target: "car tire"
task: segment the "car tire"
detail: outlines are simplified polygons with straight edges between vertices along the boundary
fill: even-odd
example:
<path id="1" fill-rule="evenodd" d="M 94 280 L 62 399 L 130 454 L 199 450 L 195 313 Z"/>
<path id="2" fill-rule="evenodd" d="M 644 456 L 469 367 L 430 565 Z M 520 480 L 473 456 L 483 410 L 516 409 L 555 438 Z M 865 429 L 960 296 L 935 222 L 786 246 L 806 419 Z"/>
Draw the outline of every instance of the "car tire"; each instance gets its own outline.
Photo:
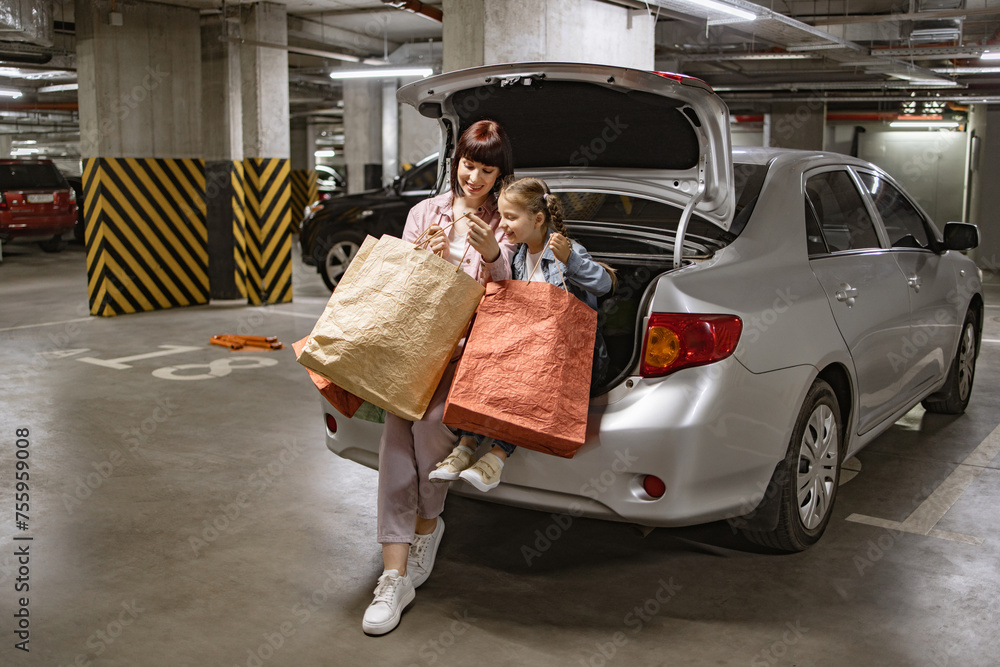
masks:
<path id="1" fill-rule="evenodd" d="M 949 370 L 947 379 L 942 389 L 923 400 L 922 405 L 928 412 L 944 414 L 960 414 L 964 412 L 970 400 L 975 372 L 975 367 L 978 354 L 978 332 L 977 317 L 973 311 L 969 310 L 965 317 L 957 350 Z"/>
<path id="2" fill-rule="evenodd" d="M 748 530 L 741 531 L 747 539 L 757 544 L 789 552 L 803 551 L 818 541 L 829 522 L 837 492 L 844 440 L 838 399 L 830 385 L 819 378 L 809 390 L 795 424 L 784 463 L 784 473 L 778 487 L 778 519 L 776 528 L 770 531 Z"/>
<path id="3" fill-rule="evenodd" d="M 365 238 L 360 233 L 348 231 L 340 231 L 321 238 L 316 245 L 318 251 L 316 255 L 319 272 L 324 282 L 329 289 L 334 290 L 340 279 L 359 250 Z"/>
<path id="4" fill-rule="evenodd" d="M 66 244 L 61 235 L 57 235 L 52 238 L 45 241 L 38 242 L 38 246 L 45 252 L 50 253 L 56 253 L 60 252 L 65 248 Z"/>

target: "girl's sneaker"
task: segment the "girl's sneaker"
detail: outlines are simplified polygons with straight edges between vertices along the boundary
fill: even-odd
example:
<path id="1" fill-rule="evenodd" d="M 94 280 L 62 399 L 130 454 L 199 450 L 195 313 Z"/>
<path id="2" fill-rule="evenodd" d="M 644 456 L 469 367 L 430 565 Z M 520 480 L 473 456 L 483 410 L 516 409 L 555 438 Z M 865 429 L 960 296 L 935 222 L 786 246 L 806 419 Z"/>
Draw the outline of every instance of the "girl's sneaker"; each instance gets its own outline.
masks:
<path id="1" fill-rule="evenodd" d="M 472 465 L 475 450 L 464 444 L 468 441 L 474 444 L 475 439 L 465 436 L 460 443 L 444 460 L 437 464 L 436 469 L 429 473 L 430 481 L 443 482 L 458 480 L 461 473 Z"/>
<path id="2" fill-rule="evenodd" d="M 467 469 L 460 472 L 459 477 L 481 491 L 486 492 L 496 487 L 500 482 L 504 462 L 498 457 L 492 453 L 487 453 Z"/>

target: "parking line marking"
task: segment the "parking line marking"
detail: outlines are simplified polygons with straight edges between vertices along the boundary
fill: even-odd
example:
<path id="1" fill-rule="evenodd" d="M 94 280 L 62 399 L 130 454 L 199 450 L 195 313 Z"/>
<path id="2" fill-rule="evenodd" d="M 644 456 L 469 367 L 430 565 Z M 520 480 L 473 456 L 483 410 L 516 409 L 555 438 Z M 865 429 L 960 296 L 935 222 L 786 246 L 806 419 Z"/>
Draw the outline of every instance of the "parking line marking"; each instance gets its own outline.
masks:
<path id="1" fill-rule="evenodd" d="M 978 537 L 934 529 L 936 525 L 969 487 L 1000 453 L 1000 426 L 997 426 L 977 447 L 903 522 L 894 521 L 858 514 L 853 514 L 847 517 L 848 521 L 975 545 L 982 545 L 983 539 Z"/>
<path id="2" fill-rule="evenodd" d="M 982 342 L 987 343 L 1000 343 L 1000 339 L 982 339 Z"/>
<path id="3" fill-rule="evenodd" d="M 49 322 L 36 324 L 24 325 L 0 329 L 0 332 L 10 331 L 31 328 L 49 326 L 72 323 L 86 321 L 93 321 L 94 318 L 90 317 L 83 317 L 85 318 L 80 318 L 62 321 Z"/>

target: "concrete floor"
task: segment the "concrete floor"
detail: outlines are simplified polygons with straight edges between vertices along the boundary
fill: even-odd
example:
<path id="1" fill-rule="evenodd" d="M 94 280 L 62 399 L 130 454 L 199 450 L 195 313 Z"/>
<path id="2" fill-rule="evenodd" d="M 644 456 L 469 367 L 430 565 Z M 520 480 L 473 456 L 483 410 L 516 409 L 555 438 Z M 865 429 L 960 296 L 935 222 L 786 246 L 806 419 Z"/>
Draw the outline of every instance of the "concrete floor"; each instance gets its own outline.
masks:
<path id="1" fill-rule="evenodd" d="M 0 428 L 3 521 L 0 525 L 0 664 L 5 665 L 577 665 L 996 665 L 1000 654 L 997 601 L 1000 590 L 1000 473 L 995 456 L 1000 418 L 1000 283 L 990 283 L 986 331 L 972 403 L 964 417 L 940 417 L 915 409 L 860 455 L 861 472 L 842 487 L 831 525 L 821 543 L 801 555 L 769 555 L 733 536 L 725 524 L 643 534 L 633 526 L 577 519 L 530 566 L 521 553 L 554 523 L 547 515 L 452 496 L 445 511 L 447 529 L 435 571 L 394 633 L 371 639 L 361 632 L 361 618 L 381 568 L 375 536 L 375 473 L 325 450 L 319 398 L 290 351 L 233 353 L 207 343 L 211 335 L 236 332 L 275 335 L 288 345 L 309 332 L 327 297 L 320 281 L 296 256 L 295 303 L 264 308 L 224 304 L 100 319 L 87 317 L 84 254 L 80 245 L 50 256 L 31 246 L 7 246 L 0 270 L 0 375 L 5 393 Z M 28 429 L 30 511 L 27 531 L 15 527 L 14 480 L 18 429 Z M 942 514 L 934 537 L 846 520 L 852 514 L 901 522 L 918 509 Z M 30 654 L 15 648 L 20 597 L 28 598 Z M 27 545 L 30 553 L 26 583 L 14 551 Z M 925 500 L 938 488 L 954 491 L 942 504 Z M 120 369 L 84 361 L 119 359 Z M 985 441 L 986 455 L 967 459 Z"/>

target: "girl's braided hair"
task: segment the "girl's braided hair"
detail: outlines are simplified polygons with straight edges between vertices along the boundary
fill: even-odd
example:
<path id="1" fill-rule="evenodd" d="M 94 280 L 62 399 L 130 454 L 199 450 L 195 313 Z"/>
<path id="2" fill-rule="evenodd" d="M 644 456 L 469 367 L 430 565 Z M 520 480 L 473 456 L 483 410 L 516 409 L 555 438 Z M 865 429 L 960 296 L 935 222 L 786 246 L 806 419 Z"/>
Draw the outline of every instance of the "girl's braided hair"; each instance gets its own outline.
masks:
<path id="1" fill-rule="evenodd" d="M 541 179 L 530 177 L 514 180 L 511 175 L 503 180 L 499 196 L 505 198 L 514 205 L 522 207 L 532 214 L 542 213 L 544 217 L 544 223 L 547 229 L 554 231 L 569 239 L 569 235 L 565 226 L 560 200 L 556 195 L 551 193 L 546 183 Z M 617 284 L 616 270 L 602 262 L 596 262 L 606 270 L 612 280 L 612 291 L 616 288 Z"/>

